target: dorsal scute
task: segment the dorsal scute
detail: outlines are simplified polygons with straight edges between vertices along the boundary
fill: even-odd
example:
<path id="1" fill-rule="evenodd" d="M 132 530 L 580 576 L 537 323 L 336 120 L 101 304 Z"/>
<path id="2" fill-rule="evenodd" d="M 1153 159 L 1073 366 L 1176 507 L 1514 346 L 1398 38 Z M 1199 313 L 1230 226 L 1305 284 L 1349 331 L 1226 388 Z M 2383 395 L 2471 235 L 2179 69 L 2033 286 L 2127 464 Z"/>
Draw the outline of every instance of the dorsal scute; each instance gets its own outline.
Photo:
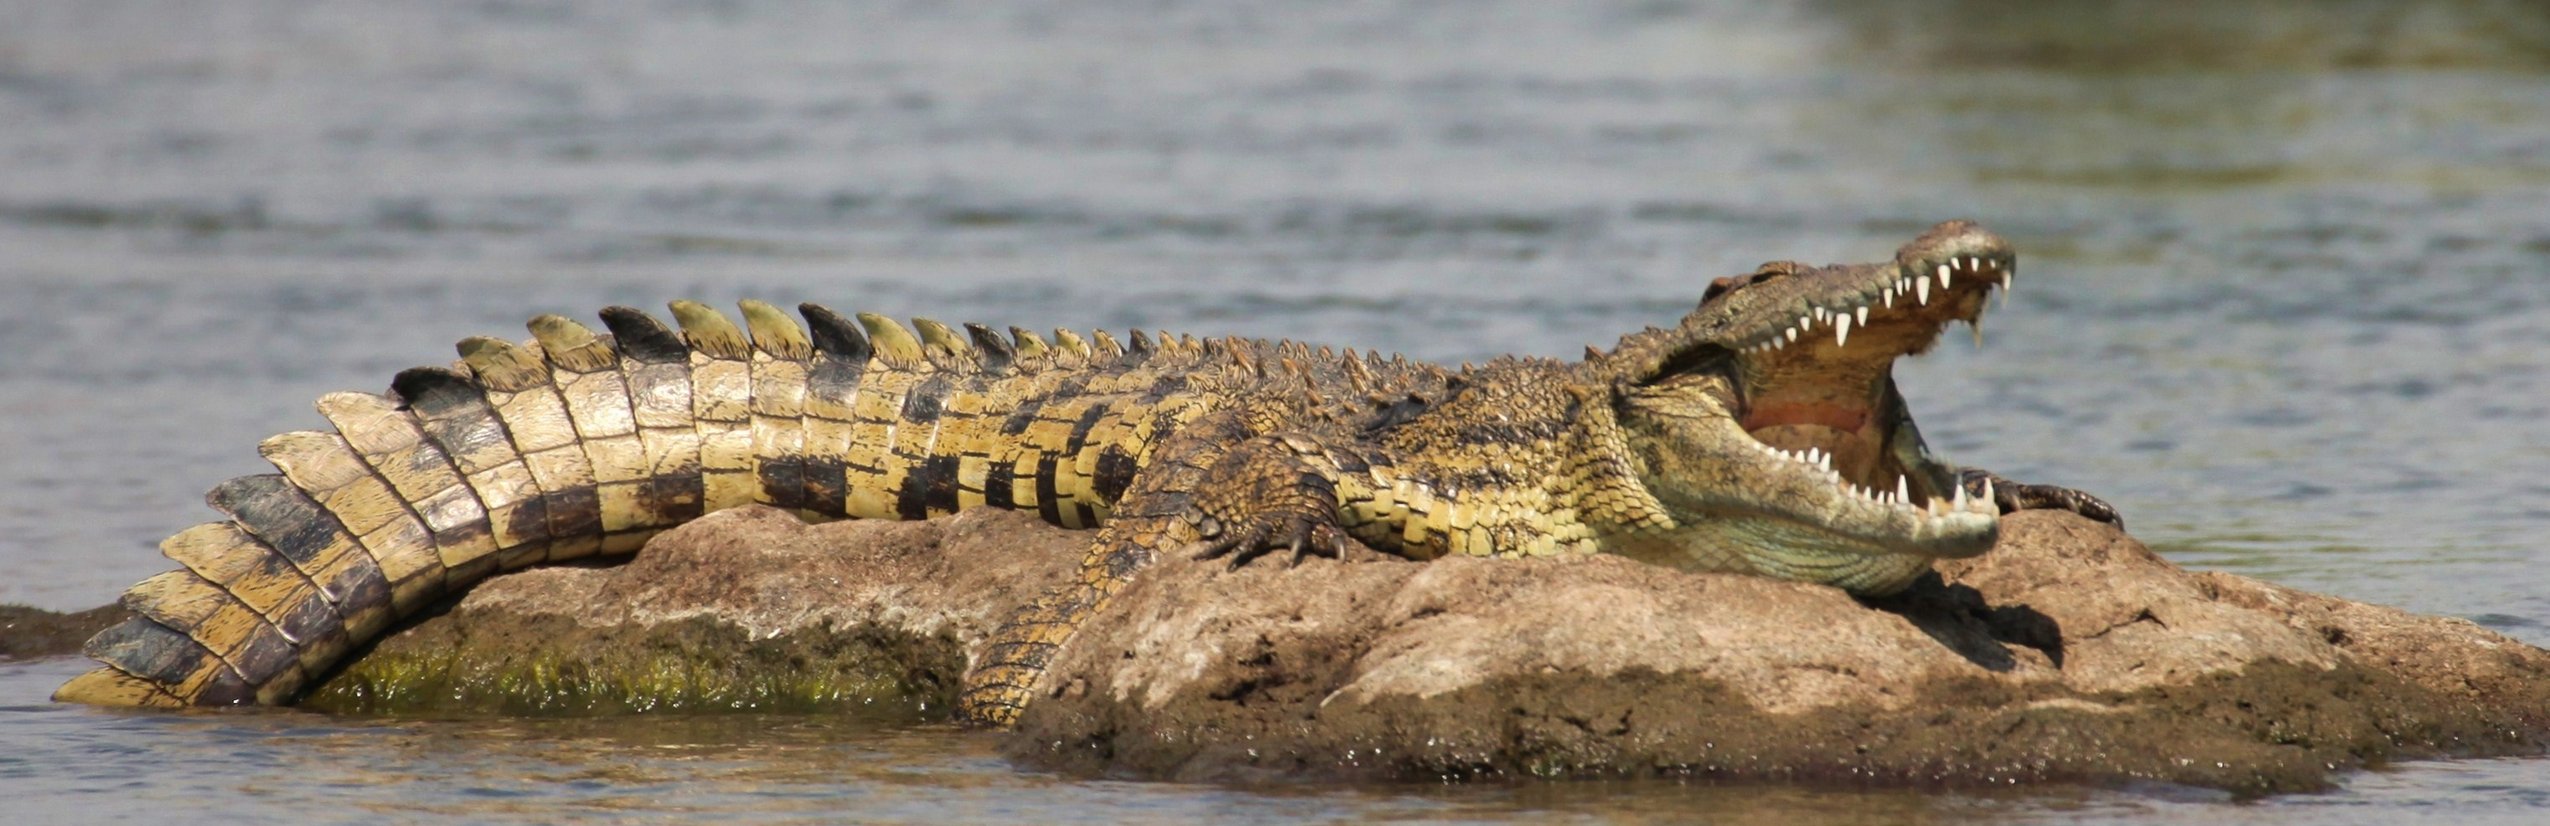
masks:
<path id="1" fill-rule="evenodd" d="M 1340 365 L 1348 381 L 1350 387 L 1357 395 L 1369 394 L 1373 381 L 1373 377 L 1363 361 L 1358 359 L 1353 349 L 1347 349 L 1340 361 Z"/>
<path id="2" fill-rule="evenodd" d="M 1092 345 L 1075 331 L 1058 327 L 1054 332 L 1055 337 L 1054 342 L 1058 363 L 1068 366 L 1081 366 L 1088 363 L 1094 355 Z"/>
<path id="3" fill-rule="evenodd" d="M 811 356 L 812 348 L 806 332 L 794 319 L 773 305 L 753 299 L 745 299 L 738 303 L 753 345 L 757 349 L 773 358 L 796 361 L 803 361 Z"/>
<path id="4" fill-rule="evenodd" d="M 552 365 L 577 373 L 586 373 L 615 369 L 618 355 L 599 335 L 581 323 L 557 314 L 543 314 L 532 319 L 525 325 L 540 345 L 544 356 Z"/>
<path id="5" fill-rule="evenodd" d="M 914 328 L 921 338 L 923 357 L 939 372 L 965 375 L 980 372 L 979 354 L 964 334 L 945 324 L 932 319 L 914 318 Z"/>
<path id="6" fill-rule="evenodd" d="M 1010 370 L 1018 355 L 1009 342 L 996 331 L 986 325 L 968 322 L 963 325 L 971 339 L 978 364 L 985 371 L 991 373 L 1003 373 Z"/>
<path id="7" fill-rule="evenodd" d="M 812 303 L 800 304 L 799 311 L 808 324 L 811 344 L 815 350 L 829 358 L 862 363 L 871 358 L 873 351 L 868 339 L 854 323 L 828 308 Z"/>
<path id="8" fill-rule="evenodd" d="M 890 318 L 871 312 L 861 312 L 855 316 L 867 334 L 876 359 L 889 366 L 904 369 L 916 368 L 924 363 L 921 341 L 908 330 Z"/>
<path id="9" fill-rule="evenodd" d="M 1119 344 L 1113 335 L 1104 329 L 1092 330 L 1090 353 L 1091 361 L 1096 362 L 1114 362 L 1124 357 L 1126 351 L 1123 345 Z"/>
<path id="10" fill-rule="evenodd" d="M 483 389 L 479 381 L 467 374 L 441 367 L 417 367 L 402 371 L 394 376 L 391 385 L 392 392 L 409 407 L 425 411 L 441 411 L 475 403 L 483 396 Z"/>
<path id="11" fill-rule="evenodd" d="M 715 358 L 741 360 L 750 358 L 751 344 L 741 329 L 716 309 L 700 302 L 685 299 L 670 302 L 668 306 L 690 347 Z"/>
<path id="12" fill-rule="evenodd" d="M 929 362 L 943 372 L 971 372 L 977 369 L 976 356 L 971 345 L 950 326 L 932 319 L 915 317 L 912 321 L 922 343 L 922 353 Z"/>
<path id="13" fill-rule="evenodd" d="M 599 315 L 612 336 L 612 345 L 624 358 L 645 363 L 671 363 L 688 361 L 688 348 L 683 339 L 649 314 L 632 307 L 614 305 L 602 309 Z"/>
<path id="14" fill-rule="evenodd" d="M 1013 348 L 1022 362 L 1033 364 L 1040 364 L 1048 360 L 1053 350 L 1035 331 L 1012 325 L 1009 329 L 1012 339 Z"/>
<path id="15" fill-rule="evenodd" d="M 476 336 L 460 340 L 455 346 L 462 362 L 478 380 L 490 388 L 502 392 L 519 392 L 548 383 L 548 372 L 539 355 L 513 342 L 493 337 Z"/>

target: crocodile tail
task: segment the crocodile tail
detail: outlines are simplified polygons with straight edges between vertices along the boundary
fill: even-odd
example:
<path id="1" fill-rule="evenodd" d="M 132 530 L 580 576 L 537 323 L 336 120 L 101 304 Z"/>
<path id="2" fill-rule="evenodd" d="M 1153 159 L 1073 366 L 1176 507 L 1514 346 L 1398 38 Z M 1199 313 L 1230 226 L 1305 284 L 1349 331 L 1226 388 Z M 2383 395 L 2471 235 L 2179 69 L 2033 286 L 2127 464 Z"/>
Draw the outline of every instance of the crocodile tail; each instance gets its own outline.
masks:
<path id="1" fill-rule="evenodd" d="M 555 315 L 531 321 L 532 342 L 464 339 L 459 364 L 404 370 L 392 382 L 392 395 L 334 392 L 316 405 L 336 430 L 286 433 L 264 440 L 260 451 L 279 471 L 224 481 L 206 497 L 228 520 L 193 527 L 164 541 L 162 551 L 182 566 L 133 586 L 120 601 L 136 615 L 91 639 L 85 652 L 105 665 L 63 685 L 55 699 L 108 705 L 179 706 L 287 703 L 331 672 L 344 655 L 405 618 L 502 570 L 550 561 L 634 551 L 650 535 L 720 507 L 758 501 L 803 508 L 820 487 L 768 460 L 802 453 L 794 435 L 810 373 L 839 379 L 844 367 L 819 365 L 826 358 L 867 357 L 837 316 L 822 311 L 815 339 L 764 305 L 746 304 L 752 339 L 713 310 L 683 301 L 675 306 L 680 335 L 638 310 L 605 309 L 607 336 Z"/>
<path id="2" fill-rule="evenodd" d="M 808 517 L 927 518 L 978 505 L 1030 509 L 1065 527 L 1094 526 L 1130 471 L 1093 446 L 1141 438 L 1134 421 L 1184 380 L 1130 370 L 1159 353 L 1198 358 L 1202 346 L 1134 333 L 1130 350 L 1102 331 L 1089 340 L 1058 330 L 1051 344 L 1029 333 L 915 320 L 911 329 L 872 313 L 849 318 L 815 305 L 800 306 L 803 324 L 763 302 L 742 302 L 742 323 L 697 302 L 674 301 L 671 327 L 633 308 L 603 309 L 607 334 L 553 314 L 531 319 L 526 343 L 478 336 L 458 342 L 458 363 L 399 372 L 388 395 L 334 392 L 316 403 L 335 430 L 283 433 L 260 445 L 277 472 L 227 480 L 207 496 L 227 520 L 194 527 L 162 543 L 180 568 L 135 585 L 121 600 L 136 616 L 94 637 L 86 652 L 106 665 L 64 685 L 56 699 L 114 705 L 169 706 L 288 703 L 394 624 L 505 569 L 636 551 L 650 535 L 713 511 L 754 502 L 792 509 Z M 1002 410 L 994 399 L 1027 400 Z"/>

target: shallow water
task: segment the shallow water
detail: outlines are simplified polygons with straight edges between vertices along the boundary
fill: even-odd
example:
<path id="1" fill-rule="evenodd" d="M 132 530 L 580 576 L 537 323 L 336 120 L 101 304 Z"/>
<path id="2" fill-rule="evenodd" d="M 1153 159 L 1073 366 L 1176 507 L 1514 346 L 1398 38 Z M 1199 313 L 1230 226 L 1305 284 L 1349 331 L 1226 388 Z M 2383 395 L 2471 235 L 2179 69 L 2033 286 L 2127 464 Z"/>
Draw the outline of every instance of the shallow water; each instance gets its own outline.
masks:
<path id="1" fill-rule="evenodd" d="M 264 469 L 252 448 L 265 434 L 320 425 L 307 400 L 332 389 L 380 389 L 396 368 L 442 361 L 460 336 L 513 330 L 532 313 L 746 297 L 987 322 L 1293 336 L 1457 362 L 1507 352 L 1564 355 L 1686 310 L 1706 280 L 1773 258 L 1874 260 L 1934 220 L 1971 216 L 2020 244 L 2020 283 L 1979 351 L 1958 336 L 1900 372 L 1930 440 L 1955 460 L 2097 491 L 2124 509 L 2136 534 L 2178 561 L 2479 622 L 2535 643 L 2550 642 L 2550 480 L 2550 106 L 2550 14 L 2521 3 L 2325 4 L 2304 15 L 2239 2 L 2170 11 L 2074 2 L 2002 14 L 1953 3 L 1335 4 L 1283 11 L 1123 3 L 828 6 L 779 3 L 0 3 L 0 326 L 0 456 L 0 601 L 87 608 L 163 567 L 157 539 L 209 516 L 198 494 L 220 478 Z M 292 713 L 178 718 L 106 714 L 40 702 L 76 662 L 0 665 L 0 790 L 26 813 L 99 820 L 178 807 L 218 822 L 315 812 L 462 820 L 608 819 L 659 813 L 740 818 L 1196 820 L 1581 819 L 2457 822 L 2537 819 L 2550 804 L 2550 761 L 2434 763 L 2356 776 L 2342 792 L 2235 806 L 2179 790 L 2033 791 L 2005 796 L 1599 784 L 1352 790 L 1252 790 L 1071 780 L 1015 771 L 979 736 L 805 719 L 448 722 L 337 720 Z"/>

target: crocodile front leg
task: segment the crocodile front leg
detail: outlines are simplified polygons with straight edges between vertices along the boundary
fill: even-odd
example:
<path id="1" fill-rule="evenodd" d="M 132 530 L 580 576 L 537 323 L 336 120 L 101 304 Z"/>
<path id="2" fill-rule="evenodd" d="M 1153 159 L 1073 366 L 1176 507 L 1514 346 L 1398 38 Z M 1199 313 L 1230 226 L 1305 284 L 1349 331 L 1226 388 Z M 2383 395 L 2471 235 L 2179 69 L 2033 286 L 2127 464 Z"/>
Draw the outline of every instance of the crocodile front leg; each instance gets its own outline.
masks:
<path id="1" fill-rule="evenodd" d="M 1289 549 L 1296 562 L 1306 556 L 1343 557 L 1346 532 L 1339 515 L 1338 468 L 1318 443 L 1303 437 L 1278 435 L 1253 439 L 1234 448 L 1205 473 L 1186 517 L 1204 541 L 1197 559 L 1228 558 L 1232 570 L 1270 552 Z"/>

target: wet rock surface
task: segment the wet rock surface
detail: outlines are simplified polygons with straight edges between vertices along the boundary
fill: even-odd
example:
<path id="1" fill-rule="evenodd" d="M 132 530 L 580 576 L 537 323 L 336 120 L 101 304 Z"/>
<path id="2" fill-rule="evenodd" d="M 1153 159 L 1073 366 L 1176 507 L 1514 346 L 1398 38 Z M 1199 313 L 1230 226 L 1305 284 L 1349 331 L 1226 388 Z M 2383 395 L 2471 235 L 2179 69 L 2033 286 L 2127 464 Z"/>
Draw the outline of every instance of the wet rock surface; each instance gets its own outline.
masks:
<path id="1" fill-rule="evenodd" d="M 57 612 L 16 604 L 0 604 L 0 660 L 44 658 L 77 654 L 87 638 L 129 616 L 129 612 L 116 604 L 75 612 Z"/>
<path id="2" fill-rule="evenodd" d="M 2047 781 L 2170 782 L 2259 794 L 2321 787 L 2339 770 L 2418 756 L 2538 753 L 2550 739 L 2550 654 L 2464 622 L 2349 602 L 2223 574 L 2180 571 L 2120 532 L 2065 514 L 2028 512 L 2006 520 L 2002 545 L 1888 600 L 1860 601 L 1833 589 L 1740 576 L 1678 572 L 1611 557 L 1408 562 L 1358 549 L 1344 561 L 1270 562 L 1227 573 L 1220 564 L 1164 558 L 1063 651 L 1010 745 L 1029 764 L 1122 776 L 1200 780 L 1679 776 L 1740 780 L 1968 786 Z M 1087 536 L 988 510 L 927 523 L 804 524 L 777 510 L 720 513 L 660 537 L 627 566 L 530 570 L 489 581 L 443 614 L 401 631 L 312 695 L 312 703 L 336 709 L 597 710 L 667 708 L 884 708 L 919 720 L 943 716 L 967 655 L 1012 608 L 1071 574 Z"/>

